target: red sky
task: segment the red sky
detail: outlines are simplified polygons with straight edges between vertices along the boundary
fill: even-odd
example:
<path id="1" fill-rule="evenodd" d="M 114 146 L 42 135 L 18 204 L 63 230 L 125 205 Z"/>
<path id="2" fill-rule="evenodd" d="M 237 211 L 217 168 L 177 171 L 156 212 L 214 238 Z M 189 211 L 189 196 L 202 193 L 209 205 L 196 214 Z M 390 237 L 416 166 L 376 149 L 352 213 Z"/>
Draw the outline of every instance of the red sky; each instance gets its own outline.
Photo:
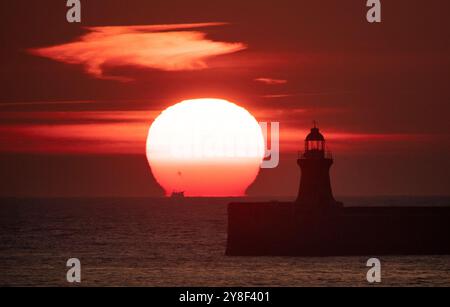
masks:
<path id="1" fill-rule="evenodd" d="M 153 180 L 145 160 L 145 143 L 148 127 L 161 110 L 179 101 L 192 98 L 213 97 L 228 99 L 246 108 L 260 121 L 280 121 L 282 160 L 280 168 L 262 171 L 248 195 L 296 195 L 299 171 L 295 162 L 295 152 L 302 149 L 304 138 L 314 119 L 318 121 L 337 159 L 331 173 L 337 195 L 422 194 L 447 194 L 450 183 L 450 110 L 448 85 L 450 78 L 450 22 L 447 16 L 450 6 L 449 1 L 382 1 L 382 24 L 368 24 L 365 19 L 365 0 L 333 1 L 126 1 L 82 1 L 82 25 L 65 22 L 65 1 L 19 1 L 1 2 L 1 52 L 0 137 L 0 196 L 145 196 L 162 195 L 162 191 Z"/>

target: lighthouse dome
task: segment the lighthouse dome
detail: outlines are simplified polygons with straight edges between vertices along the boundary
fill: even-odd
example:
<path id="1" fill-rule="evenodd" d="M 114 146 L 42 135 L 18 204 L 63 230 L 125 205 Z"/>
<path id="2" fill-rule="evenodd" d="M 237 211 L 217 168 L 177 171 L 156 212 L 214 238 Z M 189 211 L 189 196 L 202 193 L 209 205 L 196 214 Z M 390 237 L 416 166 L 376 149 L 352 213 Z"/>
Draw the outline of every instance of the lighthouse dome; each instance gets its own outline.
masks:
<path id="1" fill-rule="evenodd" d="M 325 139 L 323 135 L 320 132 L 318 128 L 315 127 L 311 129 L 311 132 L 307 135 L 306 140 L 307 141 L 325 141 Z"/>
<path id="2" fill-rule="evenodd" d="M 305 142 L 305 156 L 312 157 L 317 157 L 321 158 L 325 156 L 325 148 L 326 148 L 324 135 L 322 135 L 316 125 L 316 123 L 314 120 L 314 126 L 311 130 L 311 131 L 307 136 Z"/>

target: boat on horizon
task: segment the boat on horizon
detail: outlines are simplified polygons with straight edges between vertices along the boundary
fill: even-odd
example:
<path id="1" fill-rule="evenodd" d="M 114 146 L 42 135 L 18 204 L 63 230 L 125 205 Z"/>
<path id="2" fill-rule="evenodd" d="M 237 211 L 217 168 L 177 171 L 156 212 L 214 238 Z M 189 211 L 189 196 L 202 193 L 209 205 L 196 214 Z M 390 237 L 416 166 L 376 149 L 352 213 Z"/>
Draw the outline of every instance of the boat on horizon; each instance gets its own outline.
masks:
<path id="1" fill-rule="evenodd" d="M 184 199 L 185 197 L 185 192 L 183 191 L 179 192 L 175 191 L 171 194 L 171 198 L 174 199 Z"/>

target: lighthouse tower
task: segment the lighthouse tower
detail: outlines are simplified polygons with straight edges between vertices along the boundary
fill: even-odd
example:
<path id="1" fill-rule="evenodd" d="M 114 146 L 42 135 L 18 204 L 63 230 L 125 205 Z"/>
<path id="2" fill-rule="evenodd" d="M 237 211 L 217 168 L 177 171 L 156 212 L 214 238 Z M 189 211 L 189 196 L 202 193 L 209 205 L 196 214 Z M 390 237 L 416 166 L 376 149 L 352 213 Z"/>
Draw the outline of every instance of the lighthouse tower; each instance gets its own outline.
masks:
<path id="1" fill-rule="evenodd" d="M 297 162 L 301 169 L 301 177 L 299 191 L 296 203 L 303 208 L 307 208 L 313 210 L 323 210 L 339 208 L 343 205 L 336 201 L 333 196 L 330 180 L 329 172 L 330 168 L 333 163 L 333 159 L 331 153 L 326 150 L 326 142 L 324 136 L 322 135 L 314 122 L 314 126 L 311 131 L 307 136 L 305 140 L 305 147 L 304 152 L 300 153 Z"/>

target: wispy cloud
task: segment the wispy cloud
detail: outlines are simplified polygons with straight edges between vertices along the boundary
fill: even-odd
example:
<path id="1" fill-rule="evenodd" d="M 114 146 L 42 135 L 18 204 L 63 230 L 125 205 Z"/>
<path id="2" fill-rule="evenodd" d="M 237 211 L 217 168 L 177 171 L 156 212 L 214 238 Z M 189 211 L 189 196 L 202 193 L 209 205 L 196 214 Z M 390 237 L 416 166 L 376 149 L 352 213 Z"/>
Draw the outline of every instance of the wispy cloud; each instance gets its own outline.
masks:
<path id="1" fill-rule="evenodd" d="M 266 95 L 263 95 L 260 97 L 272 99 L 273 98 L 285 98 L 294 96 L 296 95 L 290 94 L 270 94 Z"/>
<path id="2" fill-rule="evenodd" d="M 289 81 L 282 79 L 277 79 L 261 77 L 262 78 L 258 78 L 254 79 L 254 81 L 266 84 L 267 85 L 278 85 L 285 84 Z"/>
<path id="3" fill-rule="evenodd" d="M 211 57 L 232 53 L 246 49 L 246 45 L 242 43 L 219 42 L 208 39 L 205 32 L 198 30 L 194 31 L 191 29 L 225 25 L 225 23 L 196 23 L 192 24 L 153 25 L 135 26 L 86 27 L 88 33 L 80 37 L 76 41 L 59 45 L 41 48 L 31 49 L 30 52 L 35 55 L 45 57 L 65 63 L 83 65 L 87 73 L 97 78 L 127 81 L 126 77 L 105 75 L 105 67 L 134 66 L 167 71 L 173 71 L 196 70 L 208 68 L 207 59 Z"/>

